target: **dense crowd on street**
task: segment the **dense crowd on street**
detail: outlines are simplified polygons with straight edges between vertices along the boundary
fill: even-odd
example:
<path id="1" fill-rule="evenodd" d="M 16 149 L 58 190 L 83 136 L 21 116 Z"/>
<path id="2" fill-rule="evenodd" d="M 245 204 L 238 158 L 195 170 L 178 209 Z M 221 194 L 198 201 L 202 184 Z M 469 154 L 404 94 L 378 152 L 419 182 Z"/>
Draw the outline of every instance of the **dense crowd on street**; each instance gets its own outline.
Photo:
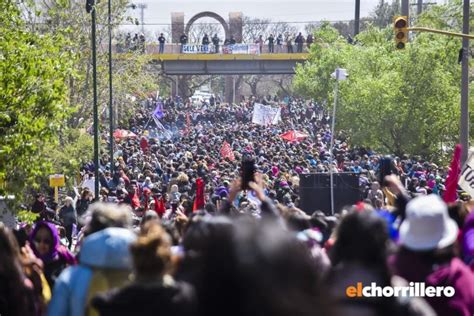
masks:
<path id="1" fill-rule="evenodd" d="M 282 97 L 243 98 L 238 104 L 227 104 L 214 97 L 205 102 L 193 103 L 178 97 L 159 99 L 152 97 L 141 102 L 140 108 L 121 128 L 132 133 L 116 139 L 113 159 L 104 153 L 100 158 L 100 196 L 94 197 L 94 163 L 86 163 L 81 170 L 82 182 L 56 205 L 47 194 L 37 193 L 29 209 L 39 217 L 33 224 L 21 223 L 14 230 L 0 223 L 0 315 L 159 315 L 276 315 L 452 315 L 473 316 L 474 307 L 474 205 L 468 196 L 449 185 L 449 169 L 416 156 L 385 156 L 370 149 L 351 146 L 350 136 L 344 131 L 337 132 L 331 156 L 331 119 L 324 104 L 290 97 Z M 336 173 L 349 172 L 359 175 L 360 201 L 331 214 L 315 208 L 310 213 L 301 211 L 299 185 L 301 173 Z M 437 297 L 353 297 L 348 295 L 351 285 L 410 286 L 411 282 L 423 282 L 428 286 L 453 287 L 455 294 Z M 255 102 L 280 108 L 281 123 L 262 126 L 251 122 Z M 299 131 L 307 137 L 293 141 L 284 140 L 280 135 L 291 130 Z M 256 170 L 249 183 L 241 166 L 250 161 Z"/>

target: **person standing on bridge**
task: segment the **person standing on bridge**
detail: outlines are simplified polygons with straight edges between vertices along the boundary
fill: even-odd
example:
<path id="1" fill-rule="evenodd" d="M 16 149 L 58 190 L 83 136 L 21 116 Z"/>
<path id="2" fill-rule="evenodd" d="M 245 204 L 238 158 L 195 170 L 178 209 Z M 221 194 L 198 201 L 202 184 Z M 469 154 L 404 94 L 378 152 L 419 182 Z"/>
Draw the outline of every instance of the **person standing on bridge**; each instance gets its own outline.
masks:
<path id="1" fill-rule="evenodd" d="M 208 46 L 210 42 L 209 38 L 207 34 L 205 34 L 202 40 L 202 45 L 204 45 L 204 49 L 203 49 L 207 54 L 208 50 Z"/>
<path id="2" fill-rule="evenodd" d="M 282 34 L 279 34 L 277 37 L 276 41 L 277 45 L 277 53 L 282 53 L 283 51 L 282 47 L 283 43 L 283 38 Z"/>
<path id="3" fill-rule="evenodd" d="M 303 47 L 303 45 L 305 41 L 305 39 L 301 33 L 301 31 L 296 38 L 295 41 L 295 42 L 297 45 L 297 51 L 298 53 L 302 53 Z"/>
<path id="4" fill-rule="evenodd" d="M 183 33 L 180 38 L 180 45 L 181 43 L 180 49 L 180 53 L 183 53 L 183 46 L 187 44 L 188 40 L 188 39 L 187 35 Z"/>
<path id="5" fill-rule="evenodd" d="M 164 37 L 163 33 L 160 33 L 160 36 L 158 37 L 159 47 L 159 54 L 163 54 L 164 52 L 164 45 L 166 41 L 165 37 Z"/>
<path id="6" fill-rule="evenodd" d="M 215 48 L 215 53 L 219 53 L 219 46 L 220 40 L 216 33 L 212 38 L 212 42 Z"/>
<path id="7" fill-rule="evenodd" d="M 287 33 L 286 36 L 287 51 L 288 53 L 292 53 L 294 52 L 293 49 L 293 36 L 289 33 Z"/>
<path id="8" fill-rule="evenodd" d="M 145 53 L 146 51 L 146 42 L 145 35 L 142 33 L 140 33 L 138 41 L 139 45 L 139 49 L 141 53 Z"/>
<path id="9" fill-rule="evenodd" d="M 263 53 L 263 45 L 264 41 L 262 35 L 259 35 L 258 39 L 254 42 L 259 45 L 259 53 Z"/>
<path id="10" fill-rule="evenodd" d="M 312 34 L 308 34 L 306 41 L 307 44 L 307 48 L 309 52 L 310 47 L 313 43 L 314 42 L 314 38 Z"/>
<path id="11" fill-rule="evenodd" d="M 269 34 L 271 35 L 267 38 L 268 44 L 268 49 L 269 53 L 274 53 L 274 38 L 273 34 Z"/>

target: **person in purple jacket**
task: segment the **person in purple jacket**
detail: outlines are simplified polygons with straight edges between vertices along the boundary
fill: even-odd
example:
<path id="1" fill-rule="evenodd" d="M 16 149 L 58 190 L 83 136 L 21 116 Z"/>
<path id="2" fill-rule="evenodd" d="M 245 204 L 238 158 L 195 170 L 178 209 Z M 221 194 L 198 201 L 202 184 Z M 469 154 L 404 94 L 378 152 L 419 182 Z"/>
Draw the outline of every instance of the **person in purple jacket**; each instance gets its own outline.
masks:
<path id="1" fill-rule="evenodd" d="M 462 237 L 463 243 L 462 247 L 463 251 L 463 258 L 465 263 L 470 266 L 471 269 L 474 273 L 474 211 L 471 211 L 470 215 L 466 218 L 463 229 L 463 233 Z"/>
<path id="2" fill-rule="evenodd" d="M 31 247 L 35 255 L 40 259 L 41 259 L 44 265 L 44 273 L 47 281 L 50 287 L 53 288 L 56 279 L 59 275 L 67 266 L 76 264 L 76 260 L 74 257 L 64 246 L 60 245 L 58 231 L 55 225 L 49 222 L 41 221 L 36 223 L 30 235 L 29 239 Z"/>
<path id="3" fill-rule="evenodd" d="M 406 218 L 401 224 L 399 234 L 400 247 L 397 253 L 388 260 L 393 273 L 404 278 L 409 282 L 424 282 L 426 287 L 431 286 L 454 287 L 455 293 L 451 298 L 444 295 L 440 297 L 424 297 L 438 315 L 451 315 L 470 316 L 474 315 L 474 274 L 456 255 L 456 242 L 458 234 L 458 227 L 455 221 L 449 217 L 447 205 L 437 195 L 429 195 L 413 199 L 408 203 L 406 211 Z"/>

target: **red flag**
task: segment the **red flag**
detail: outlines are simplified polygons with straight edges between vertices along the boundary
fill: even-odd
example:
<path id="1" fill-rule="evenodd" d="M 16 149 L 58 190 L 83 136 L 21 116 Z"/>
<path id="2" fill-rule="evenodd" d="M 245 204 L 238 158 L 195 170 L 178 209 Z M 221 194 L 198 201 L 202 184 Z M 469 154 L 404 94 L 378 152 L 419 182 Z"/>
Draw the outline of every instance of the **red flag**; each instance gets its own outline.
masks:
<path id="1" fill-rule="evenodd" d="M 194 202 L 193 208 L 193 212 L 204 208 L 205 202 L 204 193 L 205 185 L 204 181 L 200 178 L 199 177 L 196 181 L 197 188 L 196 191 L 196 196 Z"/>
<path id="2" fill-rule="evenodd" d="M 158 199 L 157 197 L 153 197 L 154 201 L 154 208 L 155 212 L 159 215 L 160 219 L 166 211 L 166 209 L 163 197 L 162 197 Z"/>
<path id="3" fill-rule="evenodd" d="M 230 144 L 226 141 L 225 140 L 221 148 L 220 153 L 221 155 L 224 159 L 227 158 L 232 161 L 236 158 L 235 157 Z"/>
<path id="4" fill-rule="evenodd" d="M 186 122 L 185 135 L 188 135 L 190 133 L 191 121 L 189 112 L 187 112 L 186 115 Z"/>
<path id="5" fill-rule="evenodd" d="M 281 138 L 290 142 L 296 142 L 301 141 L 308 137 L 308 135 L 302 132 L 296 131 L 297 130 L 292 130 L 280 135 Z"/>
<path id="6" fill-rule="evenodd" d="M 457 189 L 461 168 L 460 160 L 462 148 L 461 144 L 457 144 L 454 151 L 452 160 L 450 165 L 450 169 L 447 177 L 445 187 L 446 185 L 446 190 L 443 196 L 444 201 L 447 203 L 455 202 L 457 198 Z"/>

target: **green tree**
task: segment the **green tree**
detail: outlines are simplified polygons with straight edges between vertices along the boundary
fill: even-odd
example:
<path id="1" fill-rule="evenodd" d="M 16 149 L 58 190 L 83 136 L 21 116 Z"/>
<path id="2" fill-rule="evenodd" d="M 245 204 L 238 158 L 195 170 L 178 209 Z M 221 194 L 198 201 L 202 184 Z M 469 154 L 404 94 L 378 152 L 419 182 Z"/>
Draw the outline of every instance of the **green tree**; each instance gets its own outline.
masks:
<path id="1" fill-rule="evenodd" d="M 62 48 L 70 44 L 60 33 L 52 35 L 40 35 L 29 31 L 21 17 L 21 13 L 15 1 L 6 0 L 0 2 L 0 134 L 0 177 L 6 179 L 6 186 L 3 190 L 10 194 L 21 193 L 28 186 L 38 186 L 51 169 L 51 163 L 45 159 L 45 148 L 57 142 L 57 137 L 64 122 L 73 109 L 69 106 L 68 99 L 69 92 L 67 83 L 73 72 L 74 53 Z"/>
<path id="2" fill-rule="evenodd" d="M 23 16 L 31 32 L 47 35 L 60 34 L 68 40 L 68 45 L 63 46 L 63 50 L 73 52 L 77 57 L 73 64 L 76 76 L 69 78 L 69 103 L 77 110 L 69 116 L 67 126 L 73 128 L 89 127 L 92 123 L 92 76 L 91 53 L 91 16 L 85 12 L 85 1 L 49 0 L 24 0 L 22 7 Z M 157 90 L 160 76 L 155 68 L 150 66 L 150 59 L 138 51 L 132 51 L 125 56 L 115 54 L 113 64 L 113 84 L 115 107 L 121 122 L 127 120 L 126 109 L 132 106 L 129 95 L 141 97 Z M 98 96 L 99 112 L 103 111 L 108 105 L 108 18 L 107 1 L 96 1 L 97 19 L 97 45 L 98 49 L 97 58 Z M 112 44 L 116 44 L 123 39 L 122 33 L 118 31 L 119 25 L 129 19 L 127 12 L 128 0 L 113 0 L 111 15 L 114 40 Z"/>
<path id="3" fill-rule="evenodd" d="M 417 35 L 404 51 L 397 51 L 394 47 L 391 28 L 379 29 L 372 27 L 358 36 L 359 45 L 349 45 L 339 37 L 336 30 L 326 24 L 317 31 L 318 40 L 312 49 L 310 59 L 304 66 L 298 67 L 294 83 L 296 90 L 321 102 L 332 103 L 334 80 L 329 77 L 336 67 L 346 68 L 350 75 L 349 80 L 341 82 L 340 86 L 336 128 L 346 130 L 351 136 L 353 144 L 371 147 L 382 152 L 400 154 L 418 154 L 428 158 L 438 159 L 444 145 L 450 147 L 458 140 L 459 130 L 459 90 L 460 74 L 459 67 L 456 62 L 461 40 L 428 34 Z"/>
<path id="4" fill-rule="evenodd" d="M 400 5 L 400 1 L 396 0 L 387 1 L 383 0 L 379 0 L 379 2 L 373 11 L 370 15 L 374 26 L 382 28 L 386 27 L 392 24 L 392 20 L 395 15 L 400 15 L 401 9 Z"/>

